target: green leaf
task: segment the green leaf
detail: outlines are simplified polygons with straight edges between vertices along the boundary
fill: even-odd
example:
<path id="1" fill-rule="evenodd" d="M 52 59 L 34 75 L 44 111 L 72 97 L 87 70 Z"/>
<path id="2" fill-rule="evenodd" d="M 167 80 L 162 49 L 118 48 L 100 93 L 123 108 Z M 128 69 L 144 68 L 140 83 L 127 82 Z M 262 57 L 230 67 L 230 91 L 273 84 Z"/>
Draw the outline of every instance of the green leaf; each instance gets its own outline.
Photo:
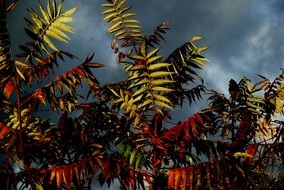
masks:
<path id="1" fill-rule="evenodd" d="M 135 169 L 136 169 L 140 168 L 143 161 L 143 155 L 142 154 L 138 154 L 137 157 L 135 164 Z"/>
<path id="2" fill-rule="evenodd" d="M 131 154 L 130 159 L 130 165 L 132 166 L 136 158 L 137 151 L 134 150 Z"/>

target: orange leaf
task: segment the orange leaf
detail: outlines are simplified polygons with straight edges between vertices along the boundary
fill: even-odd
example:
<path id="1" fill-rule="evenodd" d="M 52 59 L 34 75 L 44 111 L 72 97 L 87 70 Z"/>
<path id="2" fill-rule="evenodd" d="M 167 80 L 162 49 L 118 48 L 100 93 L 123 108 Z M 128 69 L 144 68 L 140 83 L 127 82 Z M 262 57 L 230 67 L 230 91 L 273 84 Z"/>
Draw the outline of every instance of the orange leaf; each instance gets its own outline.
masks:
<path id="1" fill-rule="evenodd" d="M 182 174 L 181 181 L 182 183 L 181 190 L 186 190 L 187 186 L 187 179 L 188 175 L 187 177 L 186 169 L 184 167 L 182 170 Z"/>
<path id="2" fill-rule="evenodd" d="M 52 184 L 54 179 L 56 175 L 56 167 L 52 167 L 54 168 L 51 168 L 50 174 L 50 178 L 49 182 L 50 186 Z"/>
<path id="3" fill-rule="evenodd" d="M 174 184 L 174 188 L 175 190 L 179 190 L 181 177 L 181 170 L 183 170 L 179 168 L 175 170 L 175 175 Z"/>
<path id="4" fill-rule="evenodd" d="M 56 172 L 56 180 L 57 188 L 61 188 L 60 187 L 62 183 L 63 171 L 62 167 L 57 167 Z"/>
<path id="5" fill-rule="evenodd" d="M 69 167 L 71 166 L 69 165 L 63 168 L 63 180 L 66 186 L 66 189 L 69 190 L 71 189 L 71 186 L 73 178 L 73 168 Z"/>
<path id="6" fill-rule="evenodd" d="M 15 85 L 13 81 L 12 82 L 11 80 L 7 82 L 4 88 L 4 95 L 8 98 L 9 98 L 15 89 Z"/>
<path id="7" fill-rule="evenodd" d="M 187 182 L 185 183 L 189 184 L 189 190 L 192 190 L 193 188 L 193 174 L 191 166 L 190 168 L 187 168 L 186 172 L 187 178 Z"/>
<path id="8" fill-rule="evenodd" d="M 170 169 L 168 172 L 168 186 L 169 190 L 173 185 L 174 187 L 174 181 L 175 177 L 174 173 L 175 173 L 174 169 Z"/>

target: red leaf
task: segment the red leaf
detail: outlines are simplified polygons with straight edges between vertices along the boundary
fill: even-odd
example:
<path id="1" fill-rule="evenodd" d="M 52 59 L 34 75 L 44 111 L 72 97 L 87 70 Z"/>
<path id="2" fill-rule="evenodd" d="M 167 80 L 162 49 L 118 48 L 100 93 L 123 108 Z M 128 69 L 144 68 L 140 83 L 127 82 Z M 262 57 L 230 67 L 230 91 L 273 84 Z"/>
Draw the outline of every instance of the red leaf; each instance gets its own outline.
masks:
<path id="1" fill-rule="evenodd" d="M 203 125 L 204 123 L 200 113 L 196 113 L 195 115 L 194 113 L 195 118 L 200 125 Z"/>
<path id="2" fill-rule="evenodd" d="M 75 173 L 75 176 L 78 184 L 80 184 L 80 169 L 78 164 L 73 164 L 72 167 Z"/>
<path id="3" fill-rule="evenodd" d="M 119 62 L 124 62 L 125 55 L 124 54 L 120 52 L 118 56 L 119 58 Z"/>
<path id="4" fill-rule="evenodd" d="M 9 98 L 11 94 L 12 94 L 15 89 L 15 85 L 13 81 L 12 82 L 11 80 L 7 82 L 4 88 L 4 95 L 8 98 Z"/>
<path id="5" fill-rule="evenodd" d="M 80 167 L 82 172 L 82 176 L 85 182 L 87 179 L 87 165 L 86 160 L 82 160 L 80 164 Z"/>
<path id="6" fill-rule="evenodd" d="M 250 155 L 255 156 L 255 155 L 257 151 L 258 145 L 256 144 L 250 144 L 246 151 L 246 153 Z M 247 162 L 245 163 L 251 164 L 253 160 L 253 158 L 245 158 L 244 162 Z"/>
<path id="7" fill-rule="evenodd" d="M 96 171 L 95 164 L 94 165 L 93 160 L 89 160 L 89 164 L 92 170 L 93 175 L 95 176 L 96 175 Z"/>
<path id="8" fill-rule="evenodd" d="M 45 104 L 46 102 L 45 94 L 44 93 L 42 89 L 41 88 L 37 90 L 36 95 L 37 99 L 42 103 Z"/>
<path id="9" fill-rule="evenodd" d="M 0 124 L 0 139 L 4 138 L 11 130 L 11 128 L 6 126 L 7 125 L 5 125 L 1 123 Z"/>
<path id="10" fill-rule="evenodd" d="M 197 130 L 197 127 L 195 121 L 193 117 L 190 117 L 188 121 L 191 128 L 192 133 L 194 137 L 197 137 L 199 134 Z"/>

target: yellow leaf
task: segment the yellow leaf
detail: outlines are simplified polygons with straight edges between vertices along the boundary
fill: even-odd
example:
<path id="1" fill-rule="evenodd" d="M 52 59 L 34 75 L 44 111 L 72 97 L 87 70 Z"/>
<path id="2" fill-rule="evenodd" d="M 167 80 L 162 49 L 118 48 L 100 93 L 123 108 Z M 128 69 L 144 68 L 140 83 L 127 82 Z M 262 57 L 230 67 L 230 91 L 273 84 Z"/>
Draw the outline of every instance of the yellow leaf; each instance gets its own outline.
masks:
<path id="1" fill-rule="evenodd" d="M 159 69 L 165 67 L 171 66 L 173 64 L 167 63 L 155 63 L 157 64 L 153 64 L 149 66 L 149 70 L 154 70 Z"/>
<path id="2" fill-rule="evenodd" d="M 25 68 L 26 69 L 31 67 L 25 63 L 21 62 L 22 61 L 15 60 L 15 64 L 18 66 Z"/>
<path id="3" fill-rule="evenodd" d="M 198 36 L 193 36 L 190 41 L 191 42 L 193 42 L 198 41 L 204 39 L 202 37 Z"/>
<path id="4" fill-rule="evenodd" d="M 124 23 L 140 23 L 140 21 L 132 19 L 127 19 L 129 20 L 124 20 Z"/>
<path id="5" fill-rule="evenodd" d="M 25 78 L 22 72 L 16 67 L 16 70 L 20 77 L 24 80 L 25 80 Z"/>
<path id="6" fill-rule="evenodd" d="M 147 53 L 147 58 L 149 58 L 156 54 L 159 50 L 159 48 L 157 48 L 153 50 L 148 54 Z"/>
<path id="7" fill-rule="evenodd" d="M 146 57 L 146 41 L 143 41 L 141 45 L 140 51 L 143 57 Z"/>
<path id="8" fill-rule="evenodd" d="M 150 74 L 150 77 L 154 77 L 152 78 L 159 77 L 165 77 L 165 76 L 174 74 L 174 72 L 160 71 L 156 71 L 158 72 L 154 72 Z"/>
<path id="9" fill-rule="evenodd" d="M 126 0 L 122 0 L 117 6 L 117 9 L 119 9 L 125 4 Z"/>
<path id="10" fill-rule="evenodd" d="M 154 80 L 152 81 L 152 85 L 161 85 L 168 84 L 176 82 L 171 80 L 165 79 L 157 79 L 159 80 Z"/>
<path id="11" fill-rule="evenodd" d="M 152 57 L 147 60 L 147 64 L 151 63 L 160 59 L 161 58 L 163 57 L 159 55 Z"/>
<path id="12" fill-rule="evenodd" d="M 144 107 L 149 104 L 153 103 L 153 100 L 152 99 L 148 99 L 145 101 L 140 105 L 137 107 L 140 109 Z"/>
<path id="13" fill-rule="evenodd" d="M 282 102 L 280 98 L 276 97 L 275 99 L 275 103 L 276 111 L 275 109 L 276 113 L 278 113 L 282 112 L 283 106 Z"/>
<path id="14" fill-rule="evenodd" d="M 118 29 L 121 24 L 122 26 L 122 21 L 120 21 L 118 22 L 109 28 L 108 31 L 108 32 L 112 33 L 110 32 L 117 30 L 117 27 Z"/>
<path id="15" fill-rule="evenodd" d="M 161 101 L 168 102 L 166 103 L 172 104 L 170 100 L 167 98 L 161 95 L 157 94 L 152 94 L 155 98 Z"/>
<path id="16" fill-rule="evenodd" d="M 55 46 L 51 40 L 46 36 L 45 35 L 43 39 L 46 44 L 51 48 L 56 51 L 59 51 Z"/>
<path id="17" fill-rule="evenodd" d="M 238 152 L 234 153 L 234 156 L 237 157 L 252 158 L 253 156 L 252 155 L 242 152 Z"/>
<path id="18" fill-rule="evenodd" d="M 170 92 L 174 90 L 164 87 L 163 87 L 156 86 L 152 88 L 152 90 L 164 92 Z"/>
<path id="19" fill-rule="evenodd" d="M 154 103 L 162 107 L 168 108 L 168 109 L 172 110 L 173 108 L 169 105 L 167 103 L 156 100 L 155 99 Z"/>
<path id="20" fill-rule="evenodd" d="M 62 16 L 67 17 L 69 17 L 73 15 L 77 8 L 78 7 L 73 7 L 75 8 L 72 8 L 62 14 Z"/>
<path id="21" fill-rule="evenodd" d="M 51 12 L 50 1 L 48 0 L 47 3 L 47 11 L 49 18 L 52 18 L 53 16 Z"/>
<path id="22" fill-rule="evenodd" d="M 107 14 L 115 12 L 117 10 L 115 8 L 111 8 L 109 9 L 108 9 L 102 12 L 104 13 L 101 14 Z"/>
<path id="23" fill-rule="evenodd" d="M 132 96 L 134 97 L 141 94 L 142 93 L 148 90 L 148 86 L 144 86 L 146 87 L 143 87 L 136 91 Z"/>
<path id="24" fill-rule="evenodd" d="M 133 16 L 135 16 L 135 14 L 133 13 L 125 13 L 127 14 L 123 14 L 121 18 L 123 19 Z"/>
<path id="25" fill-rule="evenodd" d="M 113 7 L 115 5 L 108 3 L 107 4 L 103 4 L 100 6 L 105 7 Z"/>
<path id="26" fill-rule="evenodd" d="M 57 33 L 53 30 L 47 30 L 46 33 L 47 36 L 51 37 L 63 42 L 67 42 L 67 40 L 62 37 Z"/>
<path id="27" fill-rule="evenodd" d="M 57 28 L 63 31 L 69 32 L 72 33 L 74 32 L 74 29 L 66 24 L 65 24 L 61 22 L 55 22 L 51 25 L 53 25 Z"/>
<path id="28" fill-rule="evenodd" d="M 39 7 L 42 14 L 47 24 L 48 22 L 49 24 L 49 16 L 48 15 L 42 6 L 40 2 L 39 4 Z"/>

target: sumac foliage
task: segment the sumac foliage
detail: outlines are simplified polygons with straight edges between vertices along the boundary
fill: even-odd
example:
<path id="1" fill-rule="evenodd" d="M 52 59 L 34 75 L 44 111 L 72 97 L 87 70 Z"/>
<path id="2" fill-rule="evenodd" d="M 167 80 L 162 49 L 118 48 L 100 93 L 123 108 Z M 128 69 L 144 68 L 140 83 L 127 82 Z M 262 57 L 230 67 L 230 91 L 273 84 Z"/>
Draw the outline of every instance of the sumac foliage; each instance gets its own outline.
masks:
<path id="1" fill-rule="evenodd" d="M 160 49 L 169 28 L 168 22 L 163 22 L 148 35 L 144 34 L 140 25 L 126 0 L 107 0 L 103 5 L 103 19 L 109 26 L 108 31 L 113 37 L 110 46 L 127 76 L 124 80 L 109 84 L 101 85 L 93 74 L 92 69 L 104 66 L 94 61 L 94 54 L 81 61 L 74 54 L 58 49 L 56 41 L 65 42 L 69 40 L 68 34 L 75 31 L 68 23 L 73 21 L 74 8 L 64 11 L 64 1 L 49 0 L 44 2 L 38 2 L 38 11 L 28 8 L 28 15 L 25 19 L 27 25 L 25 29 L 29 41 L 19 47 L 21 53 L 15 53 L 11 47 L 8 24 L 5 16 L 16 6 L 17 2 L 8 3 L 1 0 L 0 13 L 0 78 L 1 82 L 0 125 L 0 189 L 94 189 L 92 181 L 97 181 L 100 186 L 124 189 L 181 190 L 194 189 L 266 189 L 270 188 L 279 189 L 283 183 L 283 120 L 282 122 L 284 93 L 282 72 L 273 82 L 261 75 L 259 81 L 255 83 L 245 77 L 238 82 L 232 79 L 228 86 L 228 96 L 205 88 L 200 71 L 206 66 L 207 58 L 202 55 L 208 47 L 199 47 L 201 37 L 195 36 L 166 56 L 161 55 Z M 208 93 L 208 107 L 187 117 L 184 121 L 174 121 L 172 117 L 175 110 L 184 106 L 188 106 L 202 98 L 204 91 Z M 57 111 L 60 117 L 55 123 L 46 118 L 37 116 L 42 106 L 48 106 L 51 111 Z M 54 70 L 62 64 L 70 61 L 79 63 L 74 67 L 54 76 Z M 90 102 L 83 102 L 82 96 L 78 94 L 78 89 L 84 82 L 89 89 L 86 99 L 92 97 Z M 112 184 L 119 184 L 118 188 Z"/>

